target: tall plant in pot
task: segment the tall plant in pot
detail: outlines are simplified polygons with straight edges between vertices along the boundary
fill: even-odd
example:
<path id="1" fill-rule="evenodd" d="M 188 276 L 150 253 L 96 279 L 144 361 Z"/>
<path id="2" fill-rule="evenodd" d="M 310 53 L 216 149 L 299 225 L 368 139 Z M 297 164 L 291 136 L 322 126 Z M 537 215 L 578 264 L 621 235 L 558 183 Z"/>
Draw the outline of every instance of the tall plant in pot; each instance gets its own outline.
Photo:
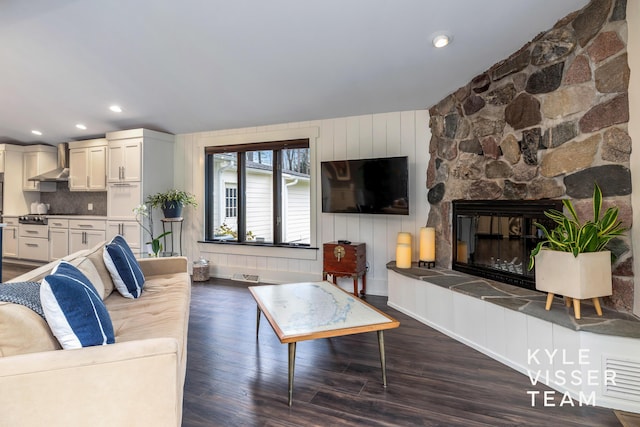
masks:
<path id="1" fill-rule="evenodd" d="M 182 210 L 184 206 L 189 206 L 197 207 L 197 202 L 195 196 L 192 194 L 182 190 L 171 189 L 167 191 L 148 196 L 146 202 L 153 208 L 161 208 L 166 219 L 167 218 L 180 218 L 182 215 Z"/>
<path id="2" fill-rule="evenodd" d="M 544 235 L 544 239 L 538 243 L 531 253 L 529 269 L 535 267 L 537 289 L 548 293 L 545 310 L 550 309 L 554 294 L 565 296 L 567 305 L 573 302 L 575 318 L 580 319 L 580 299 L 592 299 L 598 315 L 602 315 L 599 297 L 611 295 L 612 291 L 611 270 L 611 252 L 606 249 L 608 243 L 614 238 L 623 234 L 627 230 L 618 219 L 619 211 L 617 207 L 610 207 L 602 214 L 602 191 L 595 183 L 592 201 L 593 207 L 593 219 L 581 222 L 573 205 L 570 200 L 562 200 L 566 214 L 556 210 L 545 211 L 545 215 L 557 224 L 554 229 L 548 229 L 540 223 L 535 224 Z"/>

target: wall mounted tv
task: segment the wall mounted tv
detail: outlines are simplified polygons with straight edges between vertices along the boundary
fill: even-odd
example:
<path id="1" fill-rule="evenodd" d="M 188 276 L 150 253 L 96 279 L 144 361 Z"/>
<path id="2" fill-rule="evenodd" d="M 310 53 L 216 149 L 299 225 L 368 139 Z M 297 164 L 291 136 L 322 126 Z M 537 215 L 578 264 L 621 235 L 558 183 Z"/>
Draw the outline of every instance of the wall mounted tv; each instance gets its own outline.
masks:
<path id="1" fill-rule="evenodd" d="M 322 212 L 329 213 L 354 213 L 377 214 L 409 215 L 408 178 L 408 157 L 394 157 L 321 162 Z"/>

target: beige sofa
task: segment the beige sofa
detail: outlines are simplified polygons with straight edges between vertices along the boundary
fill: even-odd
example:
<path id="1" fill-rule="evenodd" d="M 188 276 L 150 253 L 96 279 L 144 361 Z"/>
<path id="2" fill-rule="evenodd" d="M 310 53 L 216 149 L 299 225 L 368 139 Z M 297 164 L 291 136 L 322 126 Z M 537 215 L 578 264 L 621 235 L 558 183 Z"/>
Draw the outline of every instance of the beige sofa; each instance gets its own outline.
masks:
<path id="1" fill-rule="evenodd" d="M 28 307 L 0 301 L 0 426 L 177 426 L 181 425 L 183 391 L 186 368 L 187 335 L 191 286 L 185 257 L 141 259 L 140 264 L 146 279 L 143 292 L 139 299 L 125 299 L 115 289 L 102 259 L 103 243 L 92 249 L 73 254 L 65 258 L 86 274 L 101 294 L 112 320 L 116 344 L 63 351 L 43 318 Z M 55 261 L 23 275 L 11 281 L 38 281 L 54 267 Z"/>

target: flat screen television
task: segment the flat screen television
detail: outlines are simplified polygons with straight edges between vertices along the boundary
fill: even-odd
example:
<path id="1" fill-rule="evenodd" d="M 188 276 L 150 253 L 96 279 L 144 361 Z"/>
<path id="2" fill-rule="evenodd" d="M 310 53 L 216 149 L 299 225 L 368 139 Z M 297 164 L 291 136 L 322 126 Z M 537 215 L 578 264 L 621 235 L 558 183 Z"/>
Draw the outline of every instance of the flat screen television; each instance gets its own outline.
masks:
<path id="1" fill-rule="evenodd" d="M 409 215 L 408 178 L 408 157 L 404 156 L 353 160 L 329 161 L 321 162 L 322 212 L 329 213 L 353 213 L 376 214 Z"/>

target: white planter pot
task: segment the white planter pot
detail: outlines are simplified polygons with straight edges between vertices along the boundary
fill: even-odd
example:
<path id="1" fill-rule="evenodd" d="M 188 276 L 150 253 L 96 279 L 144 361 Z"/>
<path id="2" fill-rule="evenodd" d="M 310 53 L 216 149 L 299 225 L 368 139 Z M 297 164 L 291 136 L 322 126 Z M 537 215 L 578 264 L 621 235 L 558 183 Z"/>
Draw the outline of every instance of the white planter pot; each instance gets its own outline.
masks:
<path id="1" fill-rule="evenodd" d="M 549 250 L 541 250 L 535 258 L 536 289 L 542 291 L 575 299 L 590 299 L 605 296 L 612 295 L 611 256 L 610 251 L 605 251 L 589 253 L 581 253 L 575 258 L 572 253 Z"/>

